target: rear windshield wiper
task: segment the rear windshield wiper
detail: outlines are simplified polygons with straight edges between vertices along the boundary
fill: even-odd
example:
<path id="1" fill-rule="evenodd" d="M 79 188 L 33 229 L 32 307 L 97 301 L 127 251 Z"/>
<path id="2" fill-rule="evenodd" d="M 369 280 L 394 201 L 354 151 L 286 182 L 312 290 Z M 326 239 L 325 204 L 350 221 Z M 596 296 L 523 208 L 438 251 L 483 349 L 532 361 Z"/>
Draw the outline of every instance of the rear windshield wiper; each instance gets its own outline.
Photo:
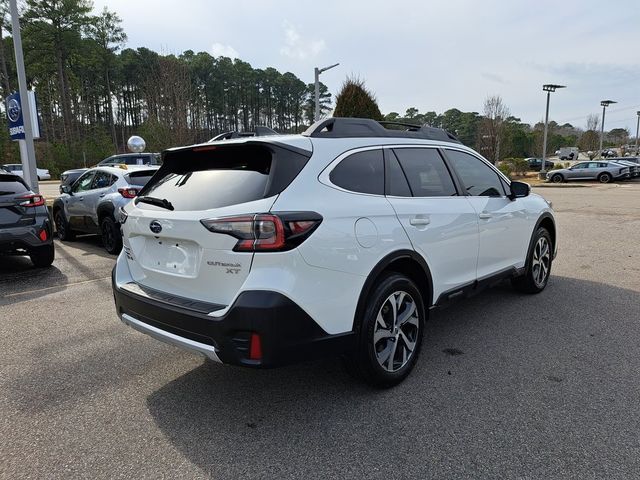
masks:
<path id="1" fill-rule="evenodd" d="M 147 203 L 153 205 L 173 211 L 175 209 L 169 200 L 163 199 L 147 196 L 140 196 L 135 198 L 135 202 L 136 206 L 139 203 Z"/>
<path id="2" fill-rule="evenodd" d="M 0 191 L 0 195 L 5 195 L 14 194 L 17 192 L 11 191 Z"/>

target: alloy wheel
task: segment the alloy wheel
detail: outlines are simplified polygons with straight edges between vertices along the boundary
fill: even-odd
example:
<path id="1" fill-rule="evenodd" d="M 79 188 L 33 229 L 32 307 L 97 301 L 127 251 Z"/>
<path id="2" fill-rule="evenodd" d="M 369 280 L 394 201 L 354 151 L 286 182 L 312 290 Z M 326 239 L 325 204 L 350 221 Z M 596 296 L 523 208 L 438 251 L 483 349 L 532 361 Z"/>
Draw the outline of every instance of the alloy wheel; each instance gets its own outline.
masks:
<path id="1" fill-rule="evenodd" d="M 60 238 L 65 238 L 66 228 L 65 222 L 60 213 L 57 213 L 55 217 L 55 223 L 56 229 Z"/>
<path id="2" fill-rule="evenodd" d="M 396 291 L 384 301 L 377 315 L 373 338 L 374 349 L 379 365 L 388 372 L 396 372 L 405 366 L 413 356 L 418 338 L 419 318 L 417 306 L 413 298 L 405 291 Z"/>
<path id="3" fill-rule="evenodd" d="M 102 239 L 105 249 L 110 253 L 115 247 L 115 234 L 114 230 L 112 226 L 109 222 L 103 222 L 102 227 Z"/>
<path id="4" fill-rule="evenodd" d="M 550 268 L 550 260 L 551 256 L 550 251 L 550 245 L 546 237 L 540 237 L 536 243 L 533 253 L 532 266 L 533 279 L 537 287 L 541 287 L 546 283 Z"/>

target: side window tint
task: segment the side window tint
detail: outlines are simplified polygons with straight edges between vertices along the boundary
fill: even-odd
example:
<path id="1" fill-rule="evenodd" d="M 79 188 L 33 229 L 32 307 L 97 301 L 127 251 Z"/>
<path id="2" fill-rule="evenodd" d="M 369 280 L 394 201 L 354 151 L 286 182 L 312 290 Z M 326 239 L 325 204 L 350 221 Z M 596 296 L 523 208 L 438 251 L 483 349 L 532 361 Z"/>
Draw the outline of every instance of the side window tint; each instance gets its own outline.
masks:
<path id="1" fill-rule="evenodd" d="M 91 186 L 95 173 L 94 171 L 90 171 L 81 176 L 75 184 L 74 183 L 73 190 L 75 192 L 80 192 L 90 190 Z"/>
<path id="2" fill-rule="evenodd" d="M 103 171 L 97 171 L 95 175 L 93 183 L 91 188 L 96 189 L 105 188 L 111 185 L 111 174 Z"/>
<path id="3" fill-rule="evenodd" d="M 481 160 L 467 153 L 455 150 L 447 150 L 447 154 L 461 179 L 468 193 L 473 196 L 504 196 L 505 192 L 500 181 L 498 174 Z"/>
<path id="4" fill-rule="evenodd" d="M 330 175 L 330 179 L 332 183 L 346 190 L 363 193 L 384 195 L 384 175 L 383 154 L 381 149 L 377 149 L 356 153 L 342 160 L 333 170 Z"/>
<path id="5" fill-rule="evenodd" d="M 436 149 L 428 148 L 403 148 L 394 150 L 403 171 L 409 184 L 413 197 L 420 197 L 456 196 L 457 194 L 453 181 L 445 164 L 440 154 Z"/>
<path id="6" fill-rule="evenodd" d="M 404 197 L 411 197 L 412 195 L 407 179 L 404 174 L 393 151 L 387 150 L 385 153 L 385 162 L 386 194 L 391 196 Z"/>

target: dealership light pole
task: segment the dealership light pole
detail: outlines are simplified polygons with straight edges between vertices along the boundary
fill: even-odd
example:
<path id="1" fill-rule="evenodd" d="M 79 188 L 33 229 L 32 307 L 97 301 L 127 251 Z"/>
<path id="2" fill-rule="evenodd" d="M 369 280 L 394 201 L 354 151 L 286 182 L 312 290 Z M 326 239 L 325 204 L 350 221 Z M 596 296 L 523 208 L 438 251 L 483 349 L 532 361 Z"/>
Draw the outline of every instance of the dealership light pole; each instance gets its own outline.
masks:
<path id="1" fill-rule="evenodd" d="M 636 155 L 640 154 L 639 147 L 639 137 L 638 139 L 640 132 L 640 111 L 637 111 L 637 125 L 636 134 L 635 145 Z"/>
<path id="2" fill-rule="evenodd" d="M 609 105 L 617 103 L 616 101 L 610 100 L 605 100 L 601 101 L 601 103 L 602 108 L 603 107 L 600 138 L 599 149 L 599 156 L 602 156 L 604 130 L 604 126 L 606 109 Z"/>
<path id="3" fill-rule="evenodd" d="M 339 65 L 338 63 L 322 68 L 315 67 L 315 102 L 314 121 L 318 121 L 320 118 L 320 105 L 319 94 L 320 96 L 319 89 L 319 78 L 320 74 L 326 71 Z"/>
<path id="4" fill-rule="evenodd" d="M 546 111 L 544 128 L 543 141 L 543 153 L 542 157 L 541 170 L 539 174 L 539 179 L 546 179 L 546 157 L 547 147 L 548 125 L 549 114 L 550 94 L 551 92 L 555 92 L 556 89 L 562 88 L 566 88 L 565 86 L 553 84 L 544 84 L 543 87 L 543 91 L 547 91 Z"/>
<path id="5" fill-rule="evenodd" d="M 19 140 L 24 179 L 26 182 L 35 193 L 39 193 L 39 189 L 36 166 L 35 152 L 33 140 L 33 127 L 31 115 L 32 113 L 29 107 L 29 97 L 27 86 L 24 64 L 17 0 L 10 0 L 10 9 L 12 21 L 12 32 L 14 47 L 17 73 L 21 104 L 21 109 L 24 126 L 25 140 Z"/>

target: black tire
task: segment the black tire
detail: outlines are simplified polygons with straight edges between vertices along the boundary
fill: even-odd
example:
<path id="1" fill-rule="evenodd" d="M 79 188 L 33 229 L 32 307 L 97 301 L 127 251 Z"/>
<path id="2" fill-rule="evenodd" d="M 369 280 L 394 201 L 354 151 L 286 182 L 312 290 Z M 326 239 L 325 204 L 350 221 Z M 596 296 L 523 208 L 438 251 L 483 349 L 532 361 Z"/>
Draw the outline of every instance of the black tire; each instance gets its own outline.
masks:
<path id="1" fill-rule="evenodd" d="M 70 228 L 64 212 L 60 209 L 55 212 L 54 216 L 54 220 L 56 227 L 57 234 L 59 239 L 63 241 L 71 241 L 75 239 L 75 233 Z"/>
<path id="2" fill-rule="evenodd" d="M 612 177 L 610 174 L 606 173 L 603 173 L 598 176 L 598 181 L 601 183 L 609 183 L 612 181 Z"/>
<path id="3" fill-rule="evenodd" d="M 362 318 L 356 319 L 359 331 L 354 352 L 345 359 L 348 371 L 376 388 L 388 388 L 398 384 L 407 377 L 415 365 L 420 352 L 427 312 L 420 292 L 412 280 L 402 274 L 390 273 L 381 278 L 369 296 Z M 394 315 L 392 302 L 400 304 L 400 310 L 396 309 L 398 315 Z M 386 357 L 387 367 L 383 366 L 386 360 L 380 361 L 378 357 L 385 357 L 385 351 L 389 353 Z M 384 325 L 377 321 L 379 312 L 383 319 Z M 374 342 L 374 334 L 380 334 L 384 335 Z M 403 311 L 407 317 L 401 325 Z"/>
<path id="4" fill-rule="evenodd" d="M 553 246 L 550 234 L 544 227 L 540 227 L 535 231 L 532 241 L 530 250 L 527 257 L 525 274 L 512 280 L 512 286 L 523 293 L 534 294 L 542 292 L 545 288 L 548 282 L 550 276 L 553 258 Z M 546 253 L 546 258 L 538 248 L 540 242 L 545 243 L 548 249 Z M 541 277 L 541 269 L 543 264 L 546 269 Z"/>
<path id="5" fill-rule="evenodd" d="M 38 175 L 37 177 L 38 181 L 41 181 L 41 179 Z"/>
<path id="6" fill-rule="evenodd" d="M 563 176 L 560 174 L 554 174 L 551 178 L 551 182 L 554 183 L 562 183 L 564 180 Z"/>
<path id="7" fill-rule="evenodd" d="M 43 268 L 50 267 L 54 260 L 55 256 L 55 252 L 53 242 L 52 244 L 34 248 L 29 251 L 29 256 L 31 260 L 35 267 L 39 268 Z"/>
<path id="8" fill-rule="evenodd" d="M 116 255 L 122 250 L 122 241 L 120 227 L 110 216 L 107 216 L 101 220 L 101 228 L 102 242 L 105 249 L 108 253 Z"/>

